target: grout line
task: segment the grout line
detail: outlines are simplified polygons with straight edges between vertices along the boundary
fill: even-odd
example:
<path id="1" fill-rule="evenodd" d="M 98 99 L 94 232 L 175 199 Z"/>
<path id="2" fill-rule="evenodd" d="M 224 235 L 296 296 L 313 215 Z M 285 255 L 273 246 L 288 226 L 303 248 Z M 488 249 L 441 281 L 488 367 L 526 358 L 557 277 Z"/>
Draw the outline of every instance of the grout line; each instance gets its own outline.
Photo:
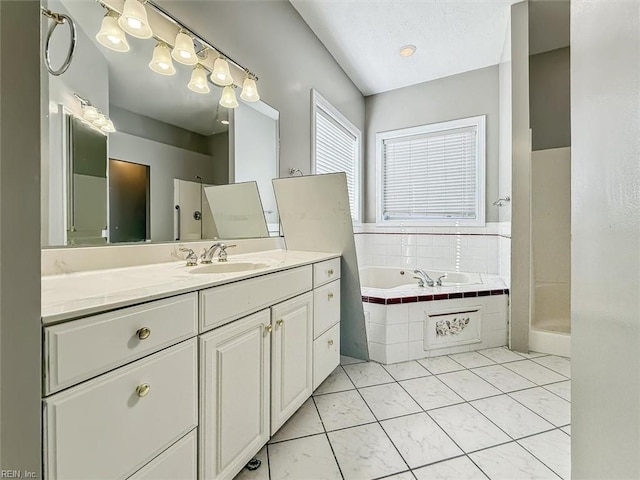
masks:
<path id="1" fill-rule="evenodd" d="M 560 475 L 552 468 L 544 462 L 539 458 L 532 452 L 523 445 L 518 442 L 515 442 L 534 458 L 537 460 L 559 478 L 564 480 L 564 478 Z"/>
<path id="2" fill-rule="evenodd" d="M 344 480 L 344 476 L 331 442 L 328 436 L 328 433 L 324 424 L 324 422 L 320 414 L 319 410 L 315 401 L 312 396 L 312 401 L 313 403 L 321 423 L 322 427 L 324 431 L 324 435 L 330 447 L 333 456 L 337 466 L 342 479 Z"/>

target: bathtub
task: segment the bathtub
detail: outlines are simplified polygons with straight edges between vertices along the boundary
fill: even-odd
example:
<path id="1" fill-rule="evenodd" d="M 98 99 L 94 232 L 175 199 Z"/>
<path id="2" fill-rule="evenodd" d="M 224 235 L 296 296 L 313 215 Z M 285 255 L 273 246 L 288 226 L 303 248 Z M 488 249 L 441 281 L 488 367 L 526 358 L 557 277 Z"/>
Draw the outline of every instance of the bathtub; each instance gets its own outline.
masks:
<path id="1" fill-rule="evenodd" d="M 506 345 L 508 332 L 508 290 L 498 276 L 486 274 L 425 270 L 434 281 L 445 274 L 441 286 L 419 286 L 418 280 L 413 278 L 413 268 L 404 268 L 377 266 L 368 266 L 359 269 L 370 359 L 380 363 L 389 364 L 433 356 L 452 354 Z"/>

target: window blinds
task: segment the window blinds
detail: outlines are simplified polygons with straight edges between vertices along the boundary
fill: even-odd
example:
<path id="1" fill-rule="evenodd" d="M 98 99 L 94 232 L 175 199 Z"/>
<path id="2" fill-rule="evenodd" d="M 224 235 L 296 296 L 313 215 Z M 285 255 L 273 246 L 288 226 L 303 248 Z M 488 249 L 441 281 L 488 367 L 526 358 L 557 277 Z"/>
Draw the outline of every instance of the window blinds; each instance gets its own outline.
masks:
<path id="1" fill-rule="evenodd" d="M 477 195 L 478 165 L 478 138 L 477 125 L 423 134 L 385 139 L 383 143 L 383 220 L 422 219 L 478 219 Z"/>
<path id="2" fill-rule="evenodd" d="M 340 172 L 346 172 L 349 200 L 352 217 L 355 221 L 358 217 L 356 207 L 356 181 L 357 175 L 356 171 L 357 159 L 357 137 L 319 106 L 316 111 L 315 154 L 315 174 L 322 174 Z"/>

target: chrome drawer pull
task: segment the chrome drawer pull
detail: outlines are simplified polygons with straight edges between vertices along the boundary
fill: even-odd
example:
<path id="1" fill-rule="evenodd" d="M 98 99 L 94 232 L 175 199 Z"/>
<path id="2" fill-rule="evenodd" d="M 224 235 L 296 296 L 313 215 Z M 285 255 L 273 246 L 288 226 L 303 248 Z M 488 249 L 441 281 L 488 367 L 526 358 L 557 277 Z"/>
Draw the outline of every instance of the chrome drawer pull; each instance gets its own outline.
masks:
<path id="1" fill-rule="evenodd" d="M 331 338 L 329 341 L 328 339 L 328 345 L 331 346 L 332 346 L 334 342 Z"/>
<path id="2" fill-rule="evenodd" d="M 329 269 L 327 272 L 329 276 L 333 275 L 334 274 L 334 270 L 333 269 Z"/>
<path id="3" fill-rule="evenodd" d="M 328 299 L 331 300 L 334 296 L 335 295 L 331 292 L 329 292 L 328 295 Z"/>
<path id="4" fill-rule="evenodd" d="M 145 383 L 140 385 L 136 388 L 136 392 L 139 398 L 140 397 L 144 397 L 149 393 L 150 389 L 150 385 Z"/>
<path id="5" fill-rule="evenodd" d="M 146 339 L 150 336 L 151 332 L 150 328 L 146 327 L 142 327 L 136 332 L 139 339 L 142 340 Z"/>

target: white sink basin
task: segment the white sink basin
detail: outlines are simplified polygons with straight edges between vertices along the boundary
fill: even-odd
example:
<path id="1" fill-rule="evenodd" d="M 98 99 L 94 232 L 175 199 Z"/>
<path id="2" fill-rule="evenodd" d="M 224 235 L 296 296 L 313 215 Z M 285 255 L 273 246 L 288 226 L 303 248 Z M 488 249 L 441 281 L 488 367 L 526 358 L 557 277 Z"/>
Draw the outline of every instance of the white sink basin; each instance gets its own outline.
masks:
<path id="1" fill-rule="evenodd" d="M 219 263 L 214 263 L 189 270 L 189 273 L 196 274 L 205 274 L 226 273 L 239 272 L 260 269 L 268 267 L 268 264 L 264 263 L 248 262 L 223 262 Z"/>

